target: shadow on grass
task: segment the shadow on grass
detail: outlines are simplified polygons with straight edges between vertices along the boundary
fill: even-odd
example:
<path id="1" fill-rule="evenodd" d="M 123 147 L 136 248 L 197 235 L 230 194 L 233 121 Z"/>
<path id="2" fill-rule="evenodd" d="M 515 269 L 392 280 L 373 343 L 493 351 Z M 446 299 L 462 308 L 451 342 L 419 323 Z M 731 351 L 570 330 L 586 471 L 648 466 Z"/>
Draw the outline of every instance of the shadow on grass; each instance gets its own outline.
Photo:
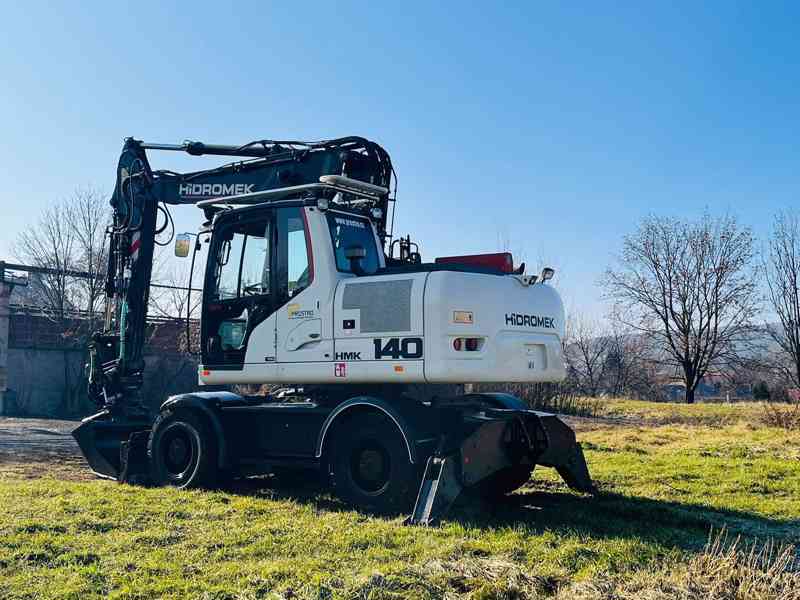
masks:
<path id="1" fill-rule="evenodd" d="M 311 471 L 307 472 L 301 471 L 294 473 L 236 479 L 225 485 L 224 491 L 238 495 L 268 499 L 293 501 L 299 503 L 307 503 L 312 505 L 318 510 L 334 512 L 346 512 L 354 509 L 332 495 L 331 490 L 324 487 L 318 472 Z"/>
<path id="2" fill-rule="evenodd" d="M 614 493 L 602 493 L 594 497 L 576 495 L 567 491 L 559 492 L 527 489 L 504 498 L 500 504 L 479 506 L 463 504 L 457 508 L 454 514 L 464 525 L 476 527 L 521 527 L 530 534 L 539 534 L 549 530 L 566 530 L 579 535 L 608 538 L 635 538 L 692 550 L 706 543 L 710 529 L 726 529 L 733 534 L 751 537 L 774 538 L 793 543 L 800 541 L 800 528 L 797 523 L 767 518 L 749 512 L 711 507 L 694 503 L 660 500 Z"/>
<path id="3" fill-rule="evenodd" d="M 731 534 L 749 537 L 772 538 L 796 544 L 800 541 L 800 526 L 797 522 L 766 518 L 752 513 L 677 501 L 659 500 L 613 493 L 602 493 L 594 497 L 570 492 L 555 483 L 551 489 L 526 488 L 492 503 L 464 494 L 444 519 L 471 528 L 487 530 L 510 527 L 529 535 L 539 535 L 546 532 L 563 532 L 586 537 L 616 539 L 636 539 L 689 550 L 698 549 L 706 543 L 710 530 L 727 529 Z M 275 477 L 236 480 L 226 490 L 235 494 L 307 503 L 322 511 L 345 512 L 354 509 L 332 496 L 313 474 L 304 479 Z"/>

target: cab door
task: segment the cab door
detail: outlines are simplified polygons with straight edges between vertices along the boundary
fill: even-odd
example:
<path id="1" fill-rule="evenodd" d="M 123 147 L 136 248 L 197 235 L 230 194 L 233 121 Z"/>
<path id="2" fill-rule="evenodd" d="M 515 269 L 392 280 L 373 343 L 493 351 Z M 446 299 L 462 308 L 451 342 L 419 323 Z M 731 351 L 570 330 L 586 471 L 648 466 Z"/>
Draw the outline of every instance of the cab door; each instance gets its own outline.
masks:
<path id="1" fill-rule="evenodd" d="M 277 249 L 276 279 L 280 303 L 276 313 L 276 357 L 281 366 L 281 372 L 291 379 L 292 365 L 298 363 L 323 362 L 332 361 L 332 335 L 324 333 L 330 330 L 331 309 L 327 300 L 329 290 L 322 289 L 324 283 L 315 278 L 312 246 L 305 209 L 301 207 L 280 208 L 276 212 Z M 309 377 L 308 371 L 304 370 L 301 374 Z"/>
<path id="2" fill-rule="evenodd" d="M 242 370 L 249 346 L 267 344 L 263 352 L 274 357 L 274 334 L 264 335 L 265 327 L 270 328 L 270 322 L 278 301 L 274 278 L 275 216 L 273 210 L 233 212 L 222 216 L 215 225 L 206 271 L 201 328 L 203 365 L 216 370 Z M 271 328 L 274 333 L 274 319 Z M 258 327 L 259 333 L 253 334 Z"/>

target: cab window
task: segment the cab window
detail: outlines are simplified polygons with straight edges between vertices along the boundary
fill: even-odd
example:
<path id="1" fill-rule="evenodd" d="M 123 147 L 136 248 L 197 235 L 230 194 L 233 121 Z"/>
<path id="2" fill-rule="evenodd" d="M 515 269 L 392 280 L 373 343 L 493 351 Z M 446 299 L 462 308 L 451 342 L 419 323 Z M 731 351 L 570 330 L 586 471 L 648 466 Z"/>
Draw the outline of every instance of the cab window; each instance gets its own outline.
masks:
<path id="1" fill-rule="evenodd" d="M 219 300 L 227 300 L 270 293 L 270 281 L 269 222 L 260 220 L 255 222 L 238 224 L 225 232 L 216 257 L 216 271 L 214 299 Z"/>
<path id="2" fill-rule="evenodd" d="M 304 221 L 301 208 L 297 207 L 279 209 L 278 213 L 279 251 L 279 280 L 278 284 L 281 290 L 281 295 L 285 298 L 292 298 L 310 285 L 313 274 Z"/>
<path id="3" fill-rule="evenodd" d="M 342 213 L 328 212 L 327 216 L 336 259 L 337 269 L 341 272 L 352 272 L 352 266 L 346 255 L 346 248 L 354 246 L 362 246 L 366 252 L 366 256 L 361 260 L 361 268 L 367 273 L 375 273 L 379 267 L 378 251 L 372 227 L 367 219 Z"/>

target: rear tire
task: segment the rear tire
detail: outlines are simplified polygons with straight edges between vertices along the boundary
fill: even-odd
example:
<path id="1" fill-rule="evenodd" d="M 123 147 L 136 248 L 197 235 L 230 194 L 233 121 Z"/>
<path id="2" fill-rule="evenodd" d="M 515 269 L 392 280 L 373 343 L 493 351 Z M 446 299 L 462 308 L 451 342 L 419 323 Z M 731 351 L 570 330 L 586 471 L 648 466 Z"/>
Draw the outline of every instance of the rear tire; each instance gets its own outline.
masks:
<path id="1" fill-rule="evenodd" d="M 152 427 L 148 445 L 148 449 L 153 481 L 157 484 L 183 488 L 212 487 L 217 483 L 216 440 L 206 423 L 200 416 L 189 411 L 172 412 L 168 411 L 159 415 Z"/>
<path id="2" fill-rule="evenodd" d="M 407 446 L 397 426 L 389 419 L 379 414 L 368 413 L 355 416 L 341 424 L 337 429 L 331 452 L 331 463 L 333 474 L 333 484 L 336 494 L 347 503 L 379 512 L 402 512 L 408 509 L 419 486 L 420 478 L 416 468 L 410 461 Z"/>

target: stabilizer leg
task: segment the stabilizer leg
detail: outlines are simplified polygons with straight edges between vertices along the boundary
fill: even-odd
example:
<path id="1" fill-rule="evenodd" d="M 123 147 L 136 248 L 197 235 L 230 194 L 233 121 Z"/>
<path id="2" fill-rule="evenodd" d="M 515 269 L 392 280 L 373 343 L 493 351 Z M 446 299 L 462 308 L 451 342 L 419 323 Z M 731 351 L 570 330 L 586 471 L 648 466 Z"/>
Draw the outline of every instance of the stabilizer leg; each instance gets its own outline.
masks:
<path id="1" fill-rule="evenodd" d="M 419 525 L 431 525 L 437 523 L 447 512 L 463 490 L 475 488 L 502 470 L 525 461 L 530 465 L 529 454 L 532 450 L 529 437 L 524 433 L 524 424 L 516 411 L 493 411 L 493 416 L 485 416 L 476 421 L 477 425 L 461 440 L 457 450 L 432 456 L 427 462 L 425 472 L 413 513 L 405 523 Z M 444 447 L 453 447 L 445 442 Z"/>
<path id="2" fill-rule="evenodd" d="M 122 442 L 120 446 L 120 472 L 117 479 L 121 483 L 127 483 L 135 485 L 150 485 L 150 474 L 149 461 L 147 453 L 147 447 L 150 434 L 149 430 L 132 432 L 127 441 Z"/>
<path id="3" fill-rule="evenodd" d="M 411 516 L 406 520 L 406 524 L 428 526 L 436 524 L 452 505 L 463 489 L 457 473 L 459 453 L 442 458 L 432 456 L 428 460 L 419 493 Z"/>

